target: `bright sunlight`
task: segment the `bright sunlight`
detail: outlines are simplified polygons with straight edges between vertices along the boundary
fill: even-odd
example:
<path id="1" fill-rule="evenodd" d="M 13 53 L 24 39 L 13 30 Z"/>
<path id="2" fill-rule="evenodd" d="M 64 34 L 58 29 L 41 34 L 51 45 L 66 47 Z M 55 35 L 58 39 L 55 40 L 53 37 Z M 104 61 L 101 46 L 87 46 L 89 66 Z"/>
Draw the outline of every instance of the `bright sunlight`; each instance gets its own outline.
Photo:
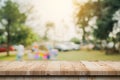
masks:
<path id="1" fill-rule="evenodd" d="M 45 17 L 43 18 L 46 19 L 51 20 L 51 19 L 55 21 L 58 20 L 67 18 L 65 17 L 71 15 L 73 8 L 72 4 L 72 0 L 40 0 L 39 3 L 37 1 L 36 5 L 37 3 L 36 7 L 38 7 L 39 5 L 38 11 L 42 13 L 41 14 Z"/>

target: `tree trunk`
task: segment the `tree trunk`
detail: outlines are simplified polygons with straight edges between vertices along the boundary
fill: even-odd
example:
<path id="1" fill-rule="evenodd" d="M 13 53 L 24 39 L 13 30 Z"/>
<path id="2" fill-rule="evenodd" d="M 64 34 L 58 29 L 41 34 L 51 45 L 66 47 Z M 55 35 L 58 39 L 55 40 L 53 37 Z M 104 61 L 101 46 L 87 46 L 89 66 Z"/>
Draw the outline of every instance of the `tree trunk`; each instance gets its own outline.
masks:
<path id="1" fill-rule="evenodd" d="M 84 43 L 86 41 L 85 36 L 86 36 L 85 27 L 82 27 L 83 32 L 82 39 Z"/>
<path id="2" fill-rule="evenodd" d="M 10 24 L 9 22 L 6 28 L 7 34 L 7 56 L 11 55 L 9 53 L 10 40 Z"/>
<path id="3" fill-rule="evenodd" d="M 118 45 L 118 51 L 120 55 L 120 41 Z"/>

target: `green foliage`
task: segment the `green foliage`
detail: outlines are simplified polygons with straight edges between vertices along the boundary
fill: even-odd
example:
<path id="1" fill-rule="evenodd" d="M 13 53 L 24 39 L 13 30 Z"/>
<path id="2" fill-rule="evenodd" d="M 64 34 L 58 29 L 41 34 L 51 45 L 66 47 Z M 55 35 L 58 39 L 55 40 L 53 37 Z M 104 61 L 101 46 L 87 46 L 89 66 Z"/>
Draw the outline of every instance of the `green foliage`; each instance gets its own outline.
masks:
<path id="1" fill-rule="evenodd" d="M 88 23 L 91 17 L 93 17 L 93 12 L 92 8 L 93 6 L 91 2 L 88 2 L 86 3 L 83 5 L 78 7 L 80 7 L 77 14 L 76 15 L 77 20 L 78 18 L 77 24 L 82 25 L 79 27 L 84 27 L 88 26 Z"/>
<path id="2" fill-rule="evenodd" d="M 120 8 L 120 0 L 104 0 L 104 2 L 103 3 L 105 7 L 112 7 L 114 9 Z"/>
<path id="3" fill-rule="evenodd" d="M 24 44 L 26 47 L 27 45 L 31 45 L 33 41 L 33 42 L 38 40 L 38 37 L 37 34 L 32 31 L 32 29 L 24 25 L 21 25 L 21 26 L 15 26 L 15 27 L 18 27 L 12 31 L 13 33 L 11 33 L 11 40 L 12 41 L 11 44 L 16 44 L 16 43 L 19 44 L 21 43 Z M 19 27 L 19 28 L 18 28 Z"/>
<path id="4" fill-rule="evenodd" d="M 99 0 L 98 4 L 99 3 L 99 5 L 98 5 L 100 10 L 99 11 L 95 9 L 93 10 L 96 10 L 96 14 L 99 14 L 97 15 L 98 17 L 96 25 L 98 26 L 98 28 L 94 30 L 94 35 L 97 39 L 104 40 L 108 39 L 109 37 L 109 33 L 112 32 L 114 23 L 118 22 L 117 21 L 113 21 L 112 18 L 113 18 L 113 14 L 119 9 L 120 9 L 120 4 L 119 6 L 120 0 L 105 0 L 101 1 Z"/>
<path id="5" fill-rule="evenodd" d="M 76 44 L 80 44 L 80 40 L 77 38 L 75 37 L 73 38 L 69 41 L 76 43 Z"/>
<path id="6" fill-rule="evenodd" d="M 6 39 L 5 37 L 1 35 L 0 38 L 0 44 L 1 44 L 5 43 Z"/>
<path id="7" fill-rule="evenodd" d="M 26 18 L 26 15 L 25 14 L 20 12 L 18 8 L 18 5 L 17 4 L 12 2 L 11 0 L 7 0 L 5 3 L 6 5 L 2 7 L 0 11 L 1 13 L 0 12 L 1 19 L 5 19 L 8 23 L 8 25 L 9 23 L 11 27 L 14 23 L 16 23 L 20 24 L 25 22 Z"/>
<path id="8" fill-rule="evenodd" d="M 76 15 L 75 18 L 76 19 L 78 20 L 76 22 L 79 27 L 82 28 L 83 32 L 82 38 L 84 43 L 86 40 L 87 32 L 85 31 L 85 27 L 89 26 L 89 22 L 91 19 L 92 18 L 95 16 L 95 12 L 97 12 L 92 8 L 97 8 L 97 4 L 99 3 L 89 1 L 84 4 L 82 5 L 77 5 L 78 7 L 78 12 L 74 15 Z"/>
<path id="9" fill-rule="evenodd" d="M 77 4 L 78 7 L 79 5 L 78 12 L 77 14 L 76 12 L 77 23 L 83 30 L 83 39 L 86 35 L 86 31 L 85 33 L 84 29 L 87 25 L 88 26 L 90 25 L 88 24 L 91 18 L 95 16 L 97 16 L 97 19 L 96 24 L 98 28 L 94 30 L 94 33 L 93 33 L 96 38 L 97 39 L 101 40 L 105 40 L 108 39 L 110 32 L 112 32 L 114 23 L 118 22 L 117 21 L 113 21 L 112 18 L 113 18 L 113 14 L 119 9 L 120 9 L 120 0 L 98 0 L 94 1 L 90 0 L 89 1 L 80 6 L 80 5 Z"/>
<path id="10" fill-rule="evenodd" d="M 7 41 L 8 44 L 17 44 L 21 43 L 27 46 L 28 45 L 29 45 L 33 42 L 37 40 L 38 40 L 38 36 L 33 31 L 30 27 L 26 26 L 25 23 L 27 16 L 26 17 L 25 13 L 21 13 L 19 9 L 19 5 L 18 7 L 17 3 L 12 2 L 12 0 L 6 0 L 5 5 L 6 6 L 2 6 L 0 9 L 0 22 L 4 28 L 5 29 L 0 29 L 0 36 L 1 40 L 3 35 L 4 37 L 3 33 L 6 32 L 8 33 L 6 40 L 2 40 L 5 41 Z M 2 20 L 3 20 L 3 19 L 8 23 L 4 24 Z"/>
<path id="11" fill-rule="evenodd" d="M 108 38 L 110 31 L 111 33 L 113 28 L 114 22 L 113 21 L 109 19 L 105 20 L 104 19 L 102 20 L 97 20 L 97 24 L 98 28 L 94 30 L 94 35 L 97 39 L 104 40 Z"/>
<path id="12" fill-rule="evenodd" d="M 117 37 L 117 41 L 120 42 L 120 32 L 118 32 L 116 36 Z"/>

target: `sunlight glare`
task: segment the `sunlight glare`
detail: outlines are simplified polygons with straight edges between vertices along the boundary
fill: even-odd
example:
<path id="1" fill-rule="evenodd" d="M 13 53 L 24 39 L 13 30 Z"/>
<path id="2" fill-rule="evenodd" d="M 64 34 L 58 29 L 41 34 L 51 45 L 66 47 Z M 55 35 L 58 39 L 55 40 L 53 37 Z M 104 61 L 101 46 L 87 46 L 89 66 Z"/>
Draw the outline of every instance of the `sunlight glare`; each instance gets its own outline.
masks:
<path id="1" fill-rule="evenodd" d="M 43 16 L 47 18 L 45 19 L 50 19 L 51 21 L 51 19 L 55 21 L 58 19 L 62 19 L 69 15 L 71 15 L 73 9 L 72 4 L 72 0 L 40 0 L 37 6 L 39 7 L 39 10 L 37 11 L 40 11 L 42 15 L 45 15 Z"/>

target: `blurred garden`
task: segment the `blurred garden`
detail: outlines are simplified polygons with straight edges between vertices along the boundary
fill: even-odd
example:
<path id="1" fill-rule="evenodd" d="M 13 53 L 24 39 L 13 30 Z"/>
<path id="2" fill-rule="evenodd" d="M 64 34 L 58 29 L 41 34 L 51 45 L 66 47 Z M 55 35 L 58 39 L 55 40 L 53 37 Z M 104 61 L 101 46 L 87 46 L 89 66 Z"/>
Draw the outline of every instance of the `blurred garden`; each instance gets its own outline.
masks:
<path id="1" fill-rule="evenodd" d="M 120 61 L 120 0 L 85 0 L 87 1 L 82 0 L 69 0 L 68 2 L 70 2 L 71 1 L 72 7 L 68 8 L 67 4 L 67 1 L 57 0 L 58 2 L 54 0 L 51 1 L 49 5 L 46 6 L 46 2 L 44 2 L 45 6 L 42 10 L 46 9 L 46 11 L 48 11 L 43 13 L 48 15 L 43 18 L 42 13 L 39 6 L 35 7 L 39 2 L 40 4 L 39 0 L 28 0 L 24 1 L 16 0 L 0 0 L 0 61 L 7 60 L 13 61 L 16 60 L 58 60 L 79 61 L 83 60 L 96 61 L 102 60 L 105 61 Z M 67 15 L 70 12 L 64 12 L 69 10 L 66 9 L 73 9 L 72 14 L 69 19 Z M 44 20 L 50 16 L 52 15 L 54 16 L 44 22 Z M 60 16 L 64 16 L 59 20 L 61 21 L 58 20 Z M 62 6 L 61 6 L 63 2 L 66 4 Z M 52 7 L 48 7 L 52 5 L 54 6 Z M 60 11 L 60 10 L 64 10 L 65 11 Z M 57 4 L 61 4 L 61 5 L 57 5 Z M 41 7 L 44 6 L 43 4 Z M 72 20 L 68 20 L 71 19 L 72 17 Z M 68 22 L 71 21 L 73 22 Z M 45 23 L 40 23 L 43 22 Z"/>

